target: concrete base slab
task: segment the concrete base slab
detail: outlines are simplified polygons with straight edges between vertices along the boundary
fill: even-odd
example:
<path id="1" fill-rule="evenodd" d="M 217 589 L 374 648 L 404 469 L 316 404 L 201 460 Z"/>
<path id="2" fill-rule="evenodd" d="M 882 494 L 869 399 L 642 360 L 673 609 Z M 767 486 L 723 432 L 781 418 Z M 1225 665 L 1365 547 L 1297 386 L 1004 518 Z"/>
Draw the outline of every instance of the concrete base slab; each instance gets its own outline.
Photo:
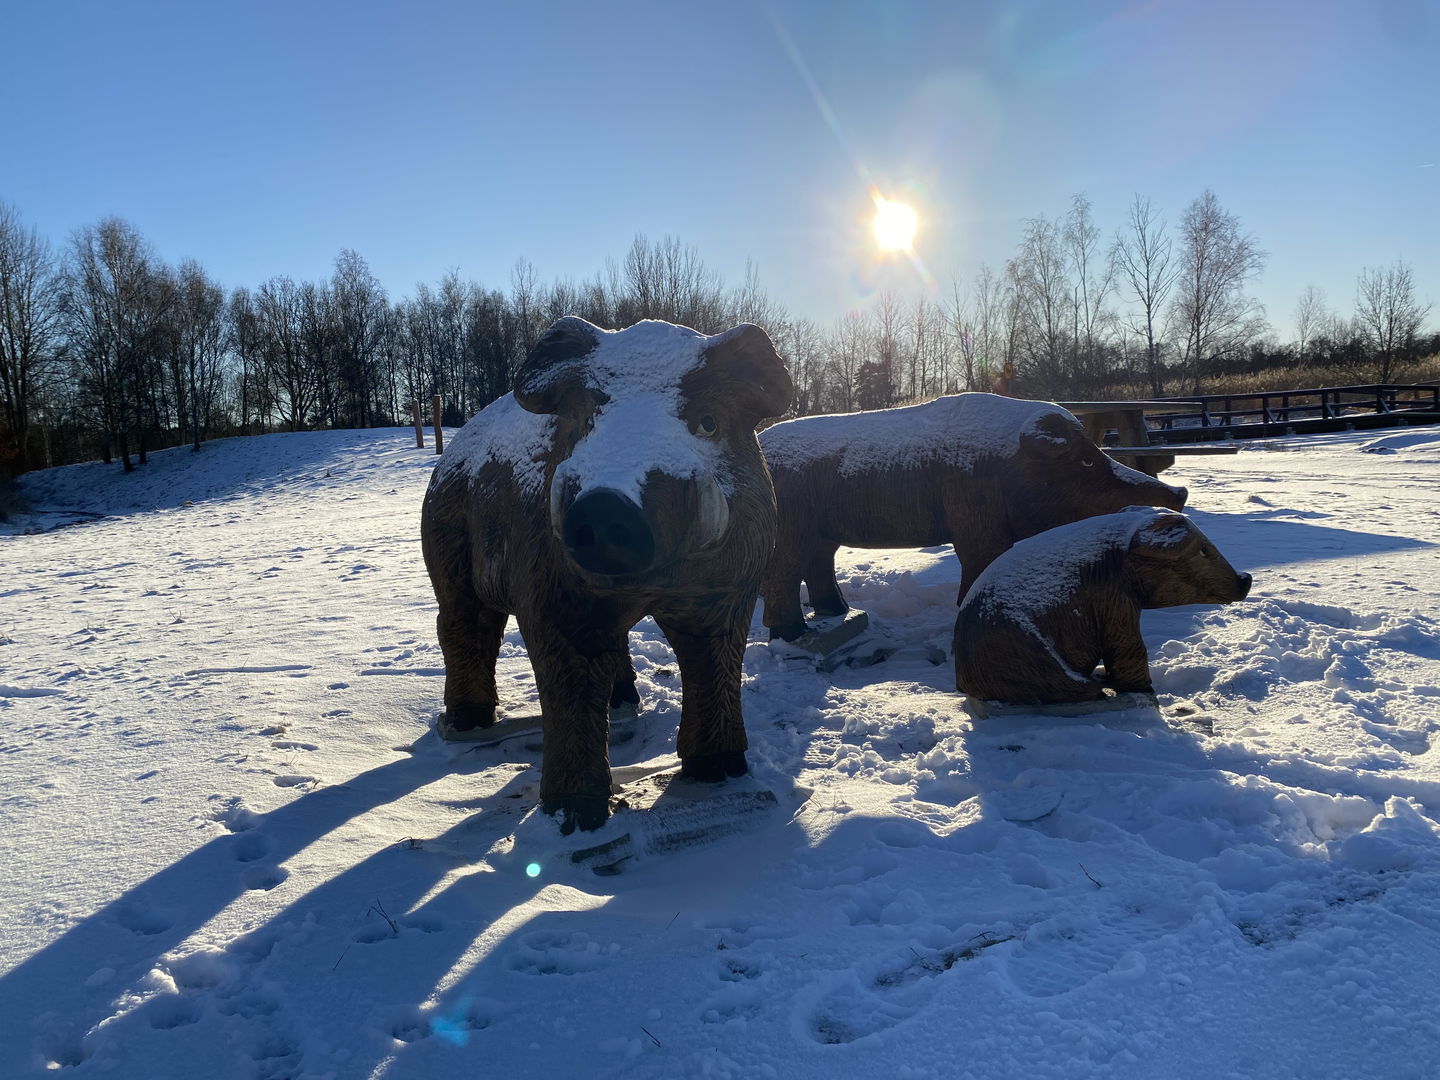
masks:
<path id="1" fill-rule="evenodd" d="M 1018 704 L 966 697 L 962 707 L 975 718 L 1033 715 L 1039 717 L 1079 717 L 1103 714 L 1139 708 L 1157 709 L 1157 698 L 1151 693 L 1123 693 L 1107 692 L 1107 697 L 1097 700 L 1036 705 L 1032 704 Z"/>
<path id="2" fill-rule="evenodd" d="M 542 748 L 543 717 L 540 713 L 504 717 L 488 727 L 463 730 L 457 730 L 449 726 L 446 715 L 441 713 L 436 724 L 436 733 L 446 743 L 464 743 L 465 749 L 493 747 L 517 739 L 527 739 L 525 749 L 539 752 Z M 611 710 L 610 719 L 609 745 L 622 745 L 634 739 L 639 715 L 632 705 Z"/>
<path id="3" fill-rule="evenodd" d="M 572 851 L 569 857 L 573 864 L 587 866 L 600 876 L 622 873 L 643 856 L 665 854 L 710 842 L 758 826 L 771 819 L 787 819 L 812 794 L 808 788 L 770 786 L 749 775 L 714 784 L 681 778 L 678 765 L 648 770 L 638 767 L 612 769 L 612 778 L 620 790 L 608 828 L 619 828 L 622 834 L 594 846 Z"/>
<path id="4" fill-rule="evenodd" d="M 870 627 L 866 611 L 852 608 L 842 616 L 810 617 L 806 619 L 807 631 L 787 645 L 816 656 L 824 656 L 832 653 Z"/>

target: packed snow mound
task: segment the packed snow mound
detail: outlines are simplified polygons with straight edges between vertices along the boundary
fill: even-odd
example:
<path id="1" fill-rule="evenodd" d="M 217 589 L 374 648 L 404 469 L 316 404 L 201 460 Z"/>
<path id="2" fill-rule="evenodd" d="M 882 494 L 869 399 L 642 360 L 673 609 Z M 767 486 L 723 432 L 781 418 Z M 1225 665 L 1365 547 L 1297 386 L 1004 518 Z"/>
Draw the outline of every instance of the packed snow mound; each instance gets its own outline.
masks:
<path id="1" fill-rule="evenodd" d="M 94 461 L 27 473 L 19 478 L 20 489 L 31 510 L 8 524 L 10 532 L 41 531 L 93 517 L 143 513 L 214 501 L 243 504 L 257 496 L 294 495 L 303 501 L 321 491 L 354 483 L 362 477 L 371 482 L 391 472 L 409 474 L 434 466 L 433 450 L 415 452 L 413 427 L 288 433 L 209 440 L 196 452 L 189 445 L 150 452 L 148 462 L 127 473 L 119 464 Z"/>
<path id="2" fill-rule="evenodd" d="M 1388 435 L 1365 442 L 1359 449 L 1372 453 L 1390 453 L 1405 450 L 1421 453 L 1440 453 L 1440 431 L 1431 428 L 1418 431 L 1409 431 Z"/>
<path id="3" fill-rule="evenodd" d="M 405 1080 L 454 1075 L 989 1080 L 1014 1078 L 1423 1078 L 1440 1058 L 1440 585 L 1433 454 L 1418 444 L 1390 454 L 1359 453 L 1369 434 L 1275 441 L 1274 452 L 1182 460 L 1165 478 L 1191 488 L 1190 516 L 1255 586 L 1241 604 L 1145 612 L 1141 620 L 1160 706 L 1091 718 L 969 717 L 954 689 L 949 649 L 960 569 L 952 551 L 840 551 L 841 584 L 896 650 L 885 663 L 824 673 L 771 647 L 757 624 L 745 654 L 743 700 L 756 778 L 788 781 L 811 796 L 707 846 L 641 857 L 613 878 L 572 863 L 552 821 L 537 812 L 539 754 L 522 738 L 484 749 L 443 744 L 432 734 L 444 676 L 418 538 L 419 505 L 436 458 L 405 429 L 267 436 L 162 452 L 130 476 L 96 463 L 25 477 L 41 533 L 0 536 L 0 983 L 0 1077 L 97 1076 L 167 1080 L 292 1077 Z M 646 619 L 630 636 L 645 712 L 610 753 L 617 771 L 673 765 L 681 677 L 665 637 Z M 509 627 L 497 672 L 504 716 L 538 711 L 524 640 Z"/>

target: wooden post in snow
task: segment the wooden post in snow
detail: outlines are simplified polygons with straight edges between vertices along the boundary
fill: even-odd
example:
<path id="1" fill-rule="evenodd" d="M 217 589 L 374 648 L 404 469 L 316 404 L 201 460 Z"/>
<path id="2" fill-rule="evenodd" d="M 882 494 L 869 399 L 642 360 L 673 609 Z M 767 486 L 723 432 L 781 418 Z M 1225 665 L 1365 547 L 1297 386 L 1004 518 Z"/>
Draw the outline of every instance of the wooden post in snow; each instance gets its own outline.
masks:
<path id="1" fill-rule="evenodd" d="M 424 443 L 423 426 L 421 405 L 418 400 L 412 400 L 411 405 L 417 448 L 424 448 Z"/>
<path id="2" fill-rule="evenodd" d="M 442 400 L 439 394 L 432 397 L 433 422 L 435 439 L 435 453 L 438 455 L 443 453 L 443 433 L 441 424 L 442 414 Z"/>

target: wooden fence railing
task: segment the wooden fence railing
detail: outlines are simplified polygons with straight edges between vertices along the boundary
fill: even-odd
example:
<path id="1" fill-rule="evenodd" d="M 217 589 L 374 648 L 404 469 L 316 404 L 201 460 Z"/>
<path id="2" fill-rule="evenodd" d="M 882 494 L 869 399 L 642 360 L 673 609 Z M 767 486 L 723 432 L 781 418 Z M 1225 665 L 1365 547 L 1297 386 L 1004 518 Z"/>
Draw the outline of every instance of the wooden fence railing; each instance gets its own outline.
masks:
<path id="1" fill-rule="evenodd" d="M 1355 386 L 1314 388 L 1244 394 L 1196 395 L 1175 398 L 1176 410 L 1147 412 L 1146 421 L 1151 427 L 1152 442 L 1177 442 L 1224 437 L 1255 437 L 1280 434 L 1287 428 L 1294 431 L 1340 430 L 1348 426 L 1365 427 L 1410 423 L 1440 422 L 1440 384 L 1372 384 Z"/>

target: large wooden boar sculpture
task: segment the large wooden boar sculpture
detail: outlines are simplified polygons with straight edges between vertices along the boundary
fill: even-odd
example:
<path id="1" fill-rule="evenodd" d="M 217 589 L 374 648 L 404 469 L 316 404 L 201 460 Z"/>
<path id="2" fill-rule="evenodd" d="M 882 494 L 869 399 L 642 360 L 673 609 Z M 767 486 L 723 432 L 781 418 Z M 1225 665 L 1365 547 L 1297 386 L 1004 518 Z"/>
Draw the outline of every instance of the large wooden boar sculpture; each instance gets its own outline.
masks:
<path id="1" fill-rule="evenodd" d="M 709 781 L 747 771 L 740 693 L 742 655 L 755 598 L 775 535 L 775 495 L 754 433 L 759 420 L 785 411 L 793 391 L 789 374 L 763 330 L 749 324 L 709 337 L 670 323 L 647 321 L 613 333 L 571 316 L 556 322 L 531 351 L 508 394 L 479 413 L 458 433 L 433 475 L 422 512 L 422 548 L 439 606 L 437 628 L 446 667 L 442 732 L 456 735 L 494 723 L 498 703 L 494 669 L 508 615 L 515 615 L 534 669 L 543 719 L 542 802 L 546 813 L 562 813 L 562 830 L 598 828 L 609 814 L 608 707 L 636 697 L 627 632 L 641 617 L 652 614 L 676 653 L 683 685 L 678 750 L 684 774 Z"/>
<path id="2" fill-rule="evenodd" d="M 834 556 L 838 547 L 891 548 L 953 544 L 963 571 L 958 601 L 987 565 L 1016 541 L 1061 524 L 1141 503 L 1182 509 L 1187 493 L 1114 461 L 1094 444 L 1075 417 L 1055 404 L 969 392 L 907 407 L 851 414 L 806 417 L 774 425 L 762 433 L 760 442 L 773 475 L 779 511 L 778 542 L 763 584 L 764 622 L 774 636 L 792 640 L 805 631 L 799 588 L 803 579 L 816 615 L 840 615 L 849 609 L 835 579 Z"/>
<path id="3" fill-rule="evenodd" d="M 1120 692 L 1151 692 L 1148 656 L 1140 631 L 1140 610 L 1190 604 L 1219 604 L 1242 600 L 1249 592 L 1252 576 L 1236 571 L 1185 515 L 1139 507 L 1069 524 L 1019 542 L 984 571 L 963 600 L 956 622 L 954 648 L 957 689 L 977 698 L 1027 705 L 1060 704 L 1102 699 L 1106 686 Z M 1102 681 L 1094 672 L 1102 660 L 1107 674 Z"/>

